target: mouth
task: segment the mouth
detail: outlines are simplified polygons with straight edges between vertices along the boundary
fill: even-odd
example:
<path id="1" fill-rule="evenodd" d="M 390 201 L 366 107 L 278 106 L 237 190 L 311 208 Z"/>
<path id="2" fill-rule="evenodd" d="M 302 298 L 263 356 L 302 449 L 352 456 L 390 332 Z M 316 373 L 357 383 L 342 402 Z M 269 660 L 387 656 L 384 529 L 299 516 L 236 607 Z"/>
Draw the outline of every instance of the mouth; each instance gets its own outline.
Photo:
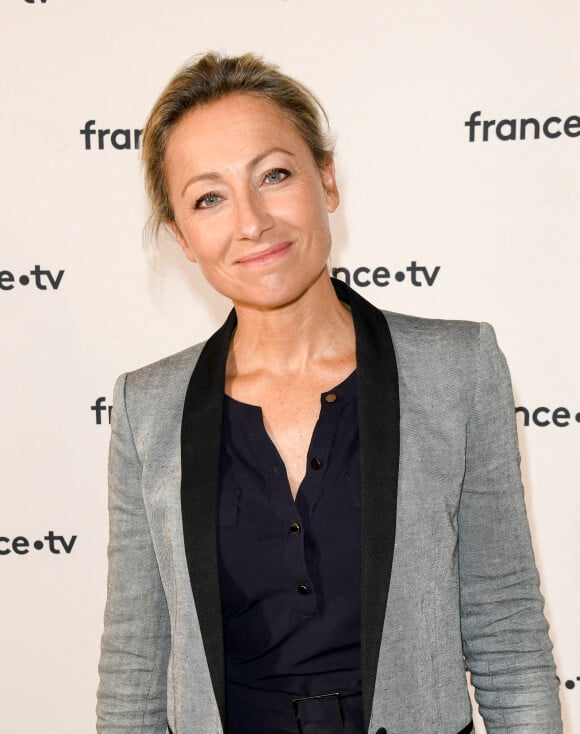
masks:
<path id="1" fill-rule="evenodd" d="M 266 264 L 275 260 L 285 255 L 292 245 L 292 242 L 286 241 L 287 242 L 282 242 L 255 253 L 251 253 L 237 260 L 235 264 L 244 265 L 255 265 Z"/>

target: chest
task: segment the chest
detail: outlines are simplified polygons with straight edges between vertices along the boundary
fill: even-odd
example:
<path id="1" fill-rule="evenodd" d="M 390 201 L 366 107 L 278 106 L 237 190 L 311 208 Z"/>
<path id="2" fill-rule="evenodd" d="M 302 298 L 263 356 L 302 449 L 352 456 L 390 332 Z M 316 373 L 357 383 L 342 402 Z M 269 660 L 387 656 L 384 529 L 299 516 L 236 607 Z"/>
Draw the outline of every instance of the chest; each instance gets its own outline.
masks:
<path id="1" fill-rule="evenodd" d="M 252 384 L 234 383 L 230 385 L 231 394 L 237 399 L 260 407 L 263 428 L 276 449 L 283 463 L 292 495 L 295 498 L 310 461 L 314 457 L 309 457 L 313 436 L 324 407 L 331 408 L 331 412 L 339 414 L 341 410 L 341 400 L 354 394 L 354 384 L 349 386 L 343 365 L 340 372 L 316 374 L 300 379 L 282 379 L 263 381 L 256 381 Z M 348 365 L 346 374 L 352 373 L 355 365 Z M 342 390 L 346 385 L 346 393 Z"/>
<path id="2" fill-rule="evenodd" d="M 262 406 L 262 417 L 264 428 L 279 454 L 285 467 L 292 495 L 295 498 L 301 482 L 305 474 L 309 450 L 315 427 L 321 413 L 321 401 L 320 394 L 307 389 L 294 391 L 292 395 L 282 394 L 276 399 L 269 396 Z"/>

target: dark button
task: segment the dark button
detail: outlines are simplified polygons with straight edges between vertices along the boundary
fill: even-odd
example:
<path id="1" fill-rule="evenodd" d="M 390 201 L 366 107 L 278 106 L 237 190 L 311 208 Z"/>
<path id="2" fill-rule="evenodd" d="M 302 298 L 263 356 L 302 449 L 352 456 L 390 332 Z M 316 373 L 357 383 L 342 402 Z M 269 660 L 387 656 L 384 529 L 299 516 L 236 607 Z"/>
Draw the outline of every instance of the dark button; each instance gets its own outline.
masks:
<path id="1" fill-rule="evenodd" d="M 310 463 L 312 468 L 315 470 L 319 470 L 321 467 L 321 462 L 316 458 L 312 458 Z"/>
<path id="2" fill-rule="evenodd" d="M 387 730 L 383 727 L 380 727 L 376 732 L 376 734 L 387 734 Z"/>
<path id="3" fill-rule="evenodd" d="M 336 394 L 332 393 L 330 393 L 325 396 L 325 401 L 328 403 L 333 403 L 335 402 L 337 398 Z"/>
<path id="4" fill-rule="evenodd" d="M 300 584 L 297 588 L 297 590 L 300 594 L 305 595 L 306 595 L 310 593 L 310 589 L 308 585 L 304 584 Z"/>
<path id="5" fill-rule="evenodd" d="M 297 534 L 301 532 L 301 528 L 300 524 L 296 522 L 292 522 L 289 527 L 291 533 L 293 534 Z"/>

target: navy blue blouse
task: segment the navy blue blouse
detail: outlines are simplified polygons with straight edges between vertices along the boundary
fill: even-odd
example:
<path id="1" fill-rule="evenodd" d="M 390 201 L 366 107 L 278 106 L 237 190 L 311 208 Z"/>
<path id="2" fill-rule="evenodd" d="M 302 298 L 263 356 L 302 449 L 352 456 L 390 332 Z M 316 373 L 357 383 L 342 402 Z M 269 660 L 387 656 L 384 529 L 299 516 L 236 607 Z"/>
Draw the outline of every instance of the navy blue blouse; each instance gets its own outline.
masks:
<path id="1" fill-rule="evenodd" d="M 227 734 L 339 734 L 363 734 L 360 658 L 361 483 L 355 371 L 343 382 L 321 396 L 321 410 L 309 447 L 306 473 L 294 502 L 283 462 L 264 427 L 261 409 L 225 396 L 221 453 L 218 544 L 227 687 Z M 297 700 L 336 692 L 342 695 L 307 701 Z"/>

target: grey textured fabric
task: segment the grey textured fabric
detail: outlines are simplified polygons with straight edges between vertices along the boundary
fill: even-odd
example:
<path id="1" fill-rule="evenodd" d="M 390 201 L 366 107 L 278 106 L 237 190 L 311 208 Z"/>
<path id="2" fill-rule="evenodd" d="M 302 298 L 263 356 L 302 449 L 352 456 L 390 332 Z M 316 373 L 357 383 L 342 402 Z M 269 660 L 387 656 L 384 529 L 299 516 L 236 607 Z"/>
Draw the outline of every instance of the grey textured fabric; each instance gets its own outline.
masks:
<path id="1" fill-rule="evenodd" d="M 556 678 L 524 506 L 510 377 L 492 328 L 486 324 L 422 319 L 386 312 L 399 372 L 401 439 L 395 547 L 369 732 L 384 727 L 389 734 L 456 734 L 471 718 L 464 668 L 470 669 L 479 705 L 489 734 L 557 734 L 562 731 Z M 187 385 L 203 345 L 199 345 L 118 379 L 115 389 L 110 456 L 110 529 L 108 594 L 103 635 L 97 710 L 99 734 L 164 734 L 168 723 L 174 734 L 219 734 L 222 728 L 209 673 L 185 556 L 181 510 L 180 426 Z"/>

